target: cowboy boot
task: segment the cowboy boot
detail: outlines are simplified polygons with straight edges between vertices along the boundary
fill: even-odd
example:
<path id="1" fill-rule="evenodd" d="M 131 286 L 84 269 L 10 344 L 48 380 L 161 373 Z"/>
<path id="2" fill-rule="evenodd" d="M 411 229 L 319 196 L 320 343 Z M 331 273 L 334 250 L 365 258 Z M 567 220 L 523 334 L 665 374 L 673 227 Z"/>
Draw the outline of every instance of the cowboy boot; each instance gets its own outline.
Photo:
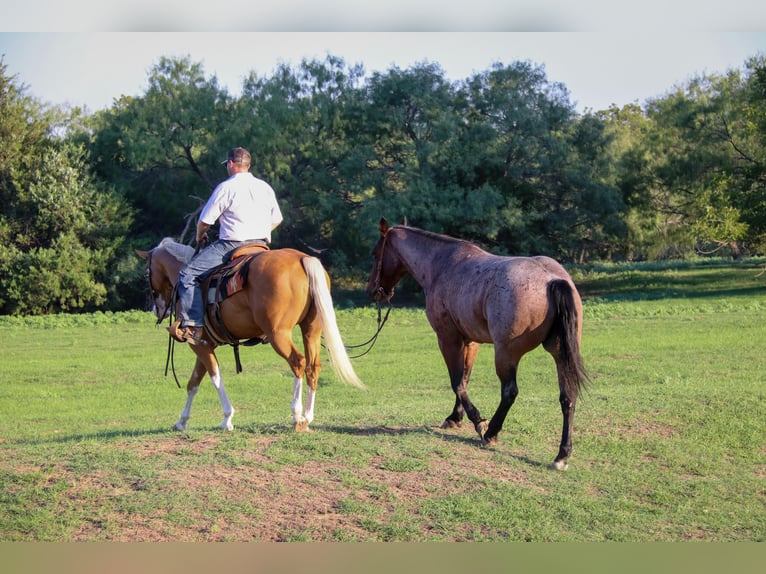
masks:
<path id="1" fill-rule="evenodd" d="M 167 330 L 172 338 L 179 342 L 186 342 L 182 329 L 180 328 L 181 322 L 179 319 L 170 325 Z"/>

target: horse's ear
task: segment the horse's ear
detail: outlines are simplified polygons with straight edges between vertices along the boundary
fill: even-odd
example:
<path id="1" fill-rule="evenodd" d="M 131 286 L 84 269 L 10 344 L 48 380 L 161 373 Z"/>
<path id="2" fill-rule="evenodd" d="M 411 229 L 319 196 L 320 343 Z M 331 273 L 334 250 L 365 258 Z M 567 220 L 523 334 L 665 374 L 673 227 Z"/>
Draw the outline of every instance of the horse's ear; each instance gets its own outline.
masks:
<path id="1" fill-rule="evenodd" d="M 382 217 L 380 221 L 379 227 L 381 235 L 385 235 L 388 231 L 389 227 L 388 223 L 385 217 Z"/>
<path id="2" fill-rule="evenodd" d="M 142 258 L 146 260 L 148 260 L 149 256 L 149 252 L 136 249 L 135 250 L 136 254 Z"/>
<path id="3" fill-rule="evenodd" d="M 404 215 L 401 226 L 402 225 L 404 226 L 408 226 L 408 223 L 406 215 L 405 217 Z"/>

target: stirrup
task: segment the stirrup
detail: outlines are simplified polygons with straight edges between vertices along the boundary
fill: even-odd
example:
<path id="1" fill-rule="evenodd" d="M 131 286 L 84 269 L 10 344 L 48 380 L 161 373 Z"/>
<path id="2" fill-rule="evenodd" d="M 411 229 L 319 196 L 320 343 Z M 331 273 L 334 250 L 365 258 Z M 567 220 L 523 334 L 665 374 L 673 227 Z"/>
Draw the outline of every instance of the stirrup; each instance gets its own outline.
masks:
<path id="1" fill-rule="evenodd" d="M 208 345 L 208 342 L 203 338 L 204 332 L 204 328 L 200 326 L 188 326 L 184 328 L 183 333 L 184 341 L 188 342 L 191 345 Z"/>

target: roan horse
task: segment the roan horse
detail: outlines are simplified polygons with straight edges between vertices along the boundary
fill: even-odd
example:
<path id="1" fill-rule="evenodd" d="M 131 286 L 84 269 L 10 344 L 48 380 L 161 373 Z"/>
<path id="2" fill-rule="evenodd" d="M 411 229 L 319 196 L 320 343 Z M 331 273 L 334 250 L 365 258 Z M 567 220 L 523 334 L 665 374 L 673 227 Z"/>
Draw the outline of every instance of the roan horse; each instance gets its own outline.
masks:
<path id="1" fill-rule="evenodd" d="M 373 249 L 374 263 L 368 285 L 368 294 L 377 301 L 391 301 L 397 282 L 409 273 L 425 291 L 426 315 L 437 336 L 439 347 L 447 366 L 456 401 L 452 412 L 443 423 L 442 428 L 459 427 L 465 412 L 485 445 L 494 443 L 510 408 L 518 395 L 517 370 L 521 357 L 541 344 L 555 358 L 563 417 L 563 429 L 559 451 L 551 467 L 558 470 L 566 470 L 572 449 L 572 431 L 576 400 L 588 377 L 581 358 L 582 308 L 581 299 L 569 275 L 559 263 L 547 257 L 504 257 L 491 254 L 468 242 L 403 225 L 390 227 L 384 217 L 380 223 L 380 238 Z M 495 350 L 495 369 L 501 383 L 501 399 L 495 414 L 488 423 L 469 399 L 467 388 L 479 343 L 493 343 Z"/>
<path id="2" fill-rule="evenodd" d="M 338 378 L 360 388 L 364 388 L 354 371 L 339 333 L 329 288 L 330 280 L 319 260 L 293 249 L 277 249 L 257 254 L 249 265 L 243 289 L 220 302 L 220 316 L 228 332 L 237 339 L 265 338 L 275 351 L 287 361 L 294 377 L 292 405 L 293 423 L 296 431 L 305 431 L 313 420 L 317 385 L 320 372 L 320 346 L 323 333 L 333 370 Z M 172 294 L 180 269 L 193 254 L 192 248 L 166 238 L 151 251 L 135 251 L 147 261 L 147 275 L 158 323 L 170 314 Z M 187 385 L 187 401 L 179 419 L 173 427 L 177 430 L 186 430 L 193 400 L 206 372 L 218 393 L 224 416 L 221 429 L 231 430 L 234 411 L 225 389 L 210 332 L 206 326 L 205 334 L 206 344 L 190 345 L 197 356 L 196 363 Z M 297 324 L 301 328 L 305 357 L 292 342 L 292 331 Z M 304 373 L 306 377 L 307 388 L 305 408 L 302 391 Z"/>

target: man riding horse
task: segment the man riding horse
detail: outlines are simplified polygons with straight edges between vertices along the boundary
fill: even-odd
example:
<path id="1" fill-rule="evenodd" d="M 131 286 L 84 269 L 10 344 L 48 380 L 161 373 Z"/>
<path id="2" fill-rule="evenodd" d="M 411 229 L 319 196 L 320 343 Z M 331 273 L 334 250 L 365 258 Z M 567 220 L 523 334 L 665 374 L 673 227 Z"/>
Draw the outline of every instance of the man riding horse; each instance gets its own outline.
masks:
<path id="1" fill-rule="evenodd" d="M 223 263 L 225 256 L 241 245 L 252 243 L 267 245 L 271 242 L 271 232 L 284 220 L 273 189 L 267 182 L 257 178 L 249 172 L 251 161 L 251 154 L 241 146 L 229 150 L 225 163 L 229 177 L 216 187 L 200 214 L 196 229 L 196 241 L 198 246 L 203 247 L 180 271 L 177 289 L 180 306 L 179 319 L 168 328 L 170 335 L 178 341 L 204 345 L 203 332 L 205 310 L 200 285 L 200 278 L 213 268 Z M 208 243 L 207 231 L 217 220 L 220 225 L 218 240 Z"/>

